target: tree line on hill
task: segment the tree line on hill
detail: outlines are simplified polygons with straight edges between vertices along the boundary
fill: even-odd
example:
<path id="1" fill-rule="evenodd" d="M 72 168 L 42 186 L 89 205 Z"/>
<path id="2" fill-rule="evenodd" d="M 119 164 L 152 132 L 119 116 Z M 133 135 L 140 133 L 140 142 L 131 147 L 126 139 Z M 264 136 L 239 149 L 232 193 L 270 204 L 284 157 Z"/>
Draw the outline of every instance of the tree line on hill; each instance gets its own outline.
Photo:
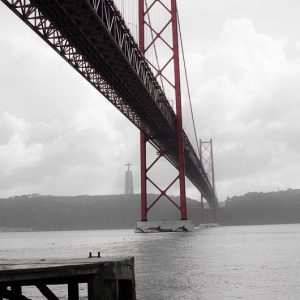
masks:
<path id="1" fill-rule="evenodd" d="M 106 229 L 134 228 L 140 216 L 140 195 L 124 195 L 90 196 L 85 195 L 77 196 L 45 196 L 34 194 L 0 199 L 0 230 L 9 230 L 15 228 L 21 229 L 32 228 L 32 230 L 73 230 Z M 260 193 L 254 192 L 228 198 L 225 202 L 225 207 L 221 207 L 218 212 L 219 224 L 224 225 L 246 225 L 292 223 L 300 223 L 300 190 L 289 190 L 285 191 L 266 193 Z M 165 198 L 160 200 L 149 213 L 149 220 L 179 220 L 179 211 L 172 203 Z M 187 199 L 188 218 L 197 226 L 200 221 L 200 202 L 191 199 Z M 210 210 L 205 210 L 205 221 L 210 223 L 212 214 Z M 157 195 L 150 194 L 148 198 L 150 204 L 154 201 Z M 172 197 L 175 202 L 179 202 L 179 197 Z"/>
<path id="2" fill-rule="evenodd" d="M 229 198 L 225 201 L 225 208 L 221 210 L 220 217 L 220 223 L 226 225 L 249 225 L 272 224 L 277 224 L 300 223 L 300 189 L 289 189 L 285 191 L 271 192 L 267 193 L 257 192 L 248 193 L 242 196 L 236 196 Z"/>

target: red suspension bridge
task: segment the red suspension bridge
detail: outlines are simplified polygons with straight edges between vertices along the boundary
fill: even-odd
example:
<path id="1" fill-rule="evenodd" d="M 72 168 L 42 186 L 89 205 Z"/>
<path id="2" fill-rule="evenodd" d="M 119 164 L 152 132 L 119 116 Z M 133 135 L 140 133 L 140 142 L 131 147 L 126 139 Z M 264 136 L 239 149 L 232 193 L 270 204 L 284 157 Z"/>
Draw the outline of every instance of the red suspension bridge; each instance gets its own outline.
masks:
<path id="1" fill-rule="evenodd" d="M 213 209 L 217 207 L 217 201 L 214 186 L 202 164 L 202 155 L 197 154 L 182 126 L 181 93 L 179 58 L 180 27 L 178 25 L 178 14 L 175 0 L 143 0 L 125 1 L 128 6 L 135 7 L 138 24 L 135 38 L 124 19 L 124 2 L 107 0 L 0 0 L 5 4 L 62 57 L 103 95 L 140 130 L 141 176 L 141 221 L 147 221 L 147 213 L 163 195 L 174 204 L 180 211 L 181 220 L 187 220 L 185 184 L 185 175 L 192 182 Z M 159 163 L 161 156 L 165 158 L 178 170 L 178 174 L 166 189 L 162 189 L 148 176 L 148 172 L 155 164 Z M 170 187 L 179 180 L 180 194 L 180 204 L 175 203 L 167 194 Z M 148 181 L 160 191 L 158 198 L 152 203 L 147 202 L 147 185 Z M 158 156 L 152 163 L 147 163 L 147 143 L 151 145 L 156 149 Z M 175 112 L 171 103 L 175 103 Z M 162 53 L 163 59 L 159 59 Z"/>

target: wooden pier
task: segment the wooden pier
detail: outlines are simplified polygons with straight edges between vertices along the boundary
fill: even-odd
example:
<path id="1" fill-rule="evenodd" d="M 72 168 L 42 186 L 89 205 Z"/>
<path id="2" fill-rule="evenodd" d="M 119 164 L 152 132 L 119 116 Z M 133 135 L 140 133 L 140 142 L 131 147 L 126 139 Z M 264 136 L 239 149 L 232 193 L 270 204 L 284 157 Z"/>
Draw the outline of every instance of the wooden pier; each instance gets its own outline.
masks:
<path id="1" fill-rule="evenodd" d="M 22 288 L 26 286 L 34 286 L 43 294 L 46 299 L 55 300 L 59 299 L 50 288 L 55 285 L 67 285 L 67 293 L 66 297 L 71 300 L 79 300 L 79 283 L 87 283 L 87 292 L 89 300 L 111 299 L 122 300 L 127 300 L 136 299 L 135 288 L 134 265 L 134 258 L 108 258 L 92 257 L 83 259 L 56 259 L 26 260 L 0 260 L 0 300 L 4 299 L 21 300 L 31 299 L 22 294 Z"/>

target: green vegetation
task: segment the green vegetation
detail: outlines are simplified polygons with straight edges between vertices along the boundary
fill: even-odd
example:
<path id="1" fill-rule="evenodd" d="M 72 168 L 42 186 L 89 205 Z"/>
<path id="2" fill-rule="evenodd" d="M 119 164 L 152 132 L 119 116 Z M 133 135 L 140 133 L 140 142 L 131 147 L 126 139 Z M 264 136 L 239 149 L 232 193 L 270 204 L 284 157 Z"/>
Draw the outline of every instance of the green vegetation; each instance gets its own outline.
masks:
<path id="1" fill-rule="evenodd" d="M 140 195 L 125 195 L 91 196 L 84 195 L 71 197 L 51 196 L 44 196 L 35 194 L 13 197 L 6 199 L 0 199 L 0 228 L 31 228 L 34 230 L 69 230 L 102 229 L 134 228 L 136 223 L 139 219 L 140 201 Z M 219 221 L 221 225 L 245 225 L 291 223 L 300 223 L 300 190 L 290 190 L 268 193 L 248 193 L 243 196 L 235 196 L 226 200 L 224 208 L 220 208 L 219 213 Z M 149 220 L 159 220 L 164 219 L 171 220 L 175 220 L 179 218 L 179 211 L 166 199 L 161 199 L 151 212 L 150 210 Z M 200 215 L 200 203 L 192 199 L 188 199 L 187 205 L 190 218 L 195 225 L 199 225 Z M 156 197 L 156 195 L 149 194 L 149 203 L 152 203 Z M 206 210 L 206 222 L 209 222 L 211 213 L 210 211 Z M 173 197 L 174 201 L 179 202 L 179 198 Z"/>
<path id="2" fill-rule="evenodd" d="M 300 223 L 300 190 L 287 189 L 289 190 L 284 191 L 265 193 L 260 193 L 254 192 L 248 193 L 243 196 L 236 196 L 229 198 L 225 201 L 225 208 L 221 209 L 220 218 L 220 223 L 224 225 L 234 225 L 275 224 L 296 223 Z"/>
<path id="3" fill-rule="evenodd" d="M 26 228 L 30 227 L 34 230 L 71 230 L 102 229 L 135 228 L 136 222 L 139 221 L 140 209 L 140 195 L 119 195 L 97 196 L 90 196 L 84 195 L 71 197 L 53 196 L 43 196 L 35 194 L 14 197 L 6 199 L 0 199 L 0 229 L 6 227 L 5 230 L 8 228 Z M 149 219 L 159 220 L 161 219 L 176 220 L 179 216 L 179 212 L 175 206 L 166 199 L 161 199 L 149 215 Z M 199 222 L 200 206 L 199 202 L 188 199 L 188 208 L 191 212 L 190 216 L 194 222 Z M 149 194 L 149 203 L 152 203 L 157 196 Z M 174 201 L 179 202 L 179 198 L 173 197 Z"/>

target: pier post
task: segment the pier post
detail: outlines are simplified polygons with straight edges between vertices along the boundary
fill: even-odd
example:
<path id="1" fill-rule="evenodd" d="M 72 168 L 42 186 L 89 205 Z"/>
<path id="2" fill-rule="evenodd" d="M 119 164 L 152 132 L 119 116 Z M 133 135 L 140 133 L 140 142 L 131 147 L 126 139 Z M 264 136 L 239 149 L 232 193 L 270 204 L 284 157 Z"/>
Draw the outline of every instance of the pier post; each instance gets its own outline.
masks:
<path id="1" fill-rule="evenodd" d="M 88 300 L 98 300 L 107 299 L 106 297 L 105 299 L 104 290 L 103 279 L 99 274 L 95 274 L 89 279 L 88 284 Z M 113 299 L 115 298 L 110 298 Z M 108 299 L 110 299 L 109 297 Z"/>
<path id="2" fill-rule="evenodd" d="M 68 285 L 68 300 L 79 300 L 79 294 L 78 283 L 76 282 L 69 282 Z"/>
<path id="3" fill-rule="evenodd" d="M 22 297 L 21 298 L 22 294 L 22 289 L 21 285 L 20 285 L 16 283 L 15 283 L 11 285 L 11 289 L 12 297 L 15 299 L 21 299 Z"/>

